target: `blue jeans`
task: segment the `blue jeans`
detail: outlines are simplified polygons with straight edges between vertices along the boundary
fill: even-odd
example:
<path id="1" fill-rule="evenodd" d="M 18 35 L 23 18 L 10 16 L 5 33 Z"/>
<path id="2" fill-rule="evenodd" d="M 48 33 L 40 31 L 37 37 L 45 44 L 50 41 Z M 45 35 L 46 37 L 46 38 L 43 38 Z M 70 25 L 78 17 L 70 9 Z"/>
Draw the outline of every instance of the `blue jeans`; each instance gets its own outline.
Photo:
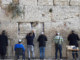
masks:
<path id="1" fill-rule="evenodd" d="M 75 55 L 76 53 L 76 58 L 78 58 L 78 54 L 77 51 L 72 51 L 72 55 L 74 60 L 75 59 Z"/>
<path id="2" fill-rule="evenodd" d="M 40 59 L 44 59 L 45 53 L 45 47 L 40 47 Z"/>
<path id="3" fill-rule="evenodd" d="M 56 46 L 55 48 L 55 52 L 56 50 L 55 55 L 55 59 L 57 59 L 57 53 L 59 49 L 60 57 L 61 60 L 62 58 L 62 45 L 60 43 L 58 48 Z"/>
<path id="4" fill-rule="evenodd" d="M 21 58 L 25 59 L 25 51 L 23 51 L 23 57 Z M 16 57 L 19 59 L 19 56 Z"/>

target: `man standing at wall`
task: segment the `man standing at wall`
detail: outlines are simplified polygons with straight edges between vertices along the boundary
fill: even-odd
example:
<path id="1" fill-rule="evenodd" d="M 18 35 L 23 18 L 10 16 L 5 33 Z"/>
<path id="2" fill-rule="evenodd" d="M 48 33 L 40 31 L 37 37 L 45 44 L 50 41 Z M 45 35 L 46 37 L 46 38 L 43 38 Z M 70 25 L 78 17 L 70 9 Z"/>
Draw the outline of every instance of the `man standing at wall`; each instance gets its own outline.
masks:
<path id="1" fill-rule="evenodd" d="M 34 46 L 33 41 L 33 40 L 35 36 L 34 31 L 29 32 L 31 33 L 27 33 L 26 40 L 27 38 L 27 47 L 28 55 L 28 59 L 30 60 L 30 50 L 32 52 L 33 60 L 35 58 L 34 53 L 34 49 L 33 44 Z"/>
<path id="2" fill-rule="evenodd" d="M 8 39 L 6 35 L 5 34 L 5 30 L 3 30 L 1 35 L 0 36 L 0 50 L 1 58 L 4 59 L 5 57 L 8 44 Z"/>
<path id="3" fill-rule="evenodd" d="M 78 42 L 77 42 L 79 39 L 78 35 L 74 33 L 74 29 L 73 31 L 72 29 L 71 34 L 70 33 L 68 37 L 69 45 L 73 45 L 77 47 L 78 47 Z M 75 59 L 75 54 L 73 50 L 72 52 L 73 60 Z M 78 54 L 76 50 L 76 56 L 78 59 Z"/>
<path id="4" fill-rule="evenodd" d="M 42 32 L 37 41 L 39 42 L 40 55 L 40 59 L 44 59 L 45 54 L 45 50 L 46 42 L 44 41 L 47 41 L 47 38 L 44 34 L 44 32 Z"/>
<path id="5" fill-rule="evenodd" d="M 60 56 L 60 60 L 62 60 L 62 47 L 61 43 L 63 42 L 63 39 L 60 35 L 59 37 L 59 33 L 57 33 L 53 41 L 54 43 L 55 41 L 55 52 L 56 50 L 55 55 L 55 60 L 57 60 L 57 53 L 59 49 Z"/>

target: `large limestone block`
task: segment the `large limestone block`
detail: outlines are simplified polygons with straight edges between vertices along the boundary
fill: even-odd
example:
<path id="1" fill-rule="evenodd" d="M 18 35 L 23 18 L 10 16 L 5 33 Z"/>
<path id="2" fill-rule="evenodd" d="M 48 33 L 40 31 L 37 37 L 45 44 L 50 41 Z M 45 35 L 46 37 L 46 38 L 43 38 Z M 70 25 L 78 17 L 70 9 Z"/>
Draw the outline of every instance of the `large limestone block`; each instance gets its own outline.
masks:
<path id="1" fill-rule="evenodd" d="M 26 5 L 33 6 L 37 6 L 37 0 L 19 0 L 20 5 Z"/>
<path id="2" fill-rule="evenodd" d="M 27 33 L 31 31 L 31 24 L 29 23 L 22 23 L 19 25 L 20 31 L 20 33 Z"/>
<path id="3" fill-rule="evenodd" d="M 2 5 L 7 4 L 9 4 L 13 1 L 11 0 L 2 0 Z"/>
<path id="4" fill-rule="evenodd" d="M 59 6 L 69 6 L 69 0 L 54 0 L 54 5 Z"/>
<path id="5" fill-rule="evenodd" d="M 23 12 L 19 15 L 16 15 L 12 20 L 13 13 L 10 14 L 10 12 L 7 12 L 6 10 L 8 19 L 9 20 L 13 22 L 25 22 L 24 17 L 24 6 L 23 5 L 19 5 L 20 11 L 21 11 Z"/>
<path id="6" fill-rule="evenodd" d="M 43 27 L 42 23 L 35 24 L 37 25 L 32 27 L 30 23 L 22 23 L 19 25 L 19 29 L 20 29 L 18 38 L 25 38 L 26 34 L 30 32 L 32 31 L 30 30 L 34 30 L 35 34 L 36 37 L 37 35 L 36 40 L 38 38 L 39 34 L 43 31 Z"/>
<path id="7" fill-rule="evenodd" d="M 9 21 L 10 16 L 7 15 L 7 13 L 8 13 L 5 9 L 7 5 L 1 5 L 0 10 L 0 21 Z M 4 17 L 5 17 L 5 18 L 4 19 Z"/>
<path id="8" fill-rule="evenodd" d="M 56 6 L 58 7 L 53 7 L 52 18 L 52 20 L 57 21 L 63 20 L 66 21 L 72 21 L 79 20 L 79 14 L 80 10 L 79 12 L 79 7 L 74 7 L 76 6 L 72 7 L 74 6 L 68 7 L 70 6 L 64 7 L 60 7 Z M 75 9 L 74 10 L 74 8 L 75 8 Z"/>
<path id="9" fill-rule="evenodd" d="M 14 4 L 19 4 L 19 0 L 12 0 Z"/>
<path id="10" fill-rule="evenodd" d="M 6 31 L 9 39 L 10 38 L 12 39 L 17 38 L 18 32 L 18 24 L 14 22 L 1 22 L 1 31 L 3 30 L 7 30 Z"/>
<path id="11" fill-rule="evenodd" d="M 53 6 L 53 0 L 38 0 L 38 5 L 43 6 L 47 6 L 45 5 L 49 6 Z"/>
<path id="12" fill-rule="evenodd" d="M 1 5 L 1 0 L 0 1 L 0 7 Z"/>
<path id="13" fill-rule="evenodd" d="M 30 22 L 35 22 L 33 21 L 42 22 L 50 22 L 51 20 L 51 14 L 49 12 L 49 7 L 43 6 L 45 7 L 41 6 L 36 6 L 38 7 L 32 6 L 26 6 L 25 9 L 25 21 Z"/>
<path id="14" fill-rule="evenodd" d="M 6 55 L 8 56 L 12 56 L 13 52 L 12 54 L 13 50 L 13 44 L 12 46 L 13 43 L 11 39 L 8 39 L 8 44 L 7 51 Z"/>
<path id="15" fill-rule="evenodd" d="M 24 5 L 19 5 L 20 9 L 22 12 L 20 15 L 21 16 L 15 16 L 12 20 L 12 14 L 8 14 L 8 20 L 12 21 L 13 22 L 25 22 L 23 23 L 27 22 L 25 20 L 25 12 Z M 7 11 L 7 13 L 8 13 L 8 12 Z"/>
<path id="16" fill-rule="evenodd" d="M 52 52 L 52 48 L 51 43 L 52 42 L 51 38 L 48 37 L 50 36 L 46 36 L 47 38 L 45 51 L 45 56 L 46 58 L 50 58 L 52 53 L 50 52 Z M 46 35 L 46 34 L 45 33 L 45 35 Z"/>
<path id="17" fill-rule="evenodd" d="M 71 6 L 80 6 L 80 0 L 71 0 L 70 3 Z"/>
<path id="18" fill-rule="evenodd" d="M 5 13 L 5 9 L 4 11 L 0 6 L 0 21 L 7 20 L 8 18 Z M 4 17 L 5 17 L 5 18 L 4 19 Z"/>
<path id="19" fill-rule="evenodd" d="M 79 21 L 74 21 L 72 22 L 66 22 L 66 26 L 68 30 L 74 30 L 76 34 L 77 33 L 80 37 L 80 31 L 79 33 L 80 29 L 80 26 L 79 28 L 80 24 Z"/>

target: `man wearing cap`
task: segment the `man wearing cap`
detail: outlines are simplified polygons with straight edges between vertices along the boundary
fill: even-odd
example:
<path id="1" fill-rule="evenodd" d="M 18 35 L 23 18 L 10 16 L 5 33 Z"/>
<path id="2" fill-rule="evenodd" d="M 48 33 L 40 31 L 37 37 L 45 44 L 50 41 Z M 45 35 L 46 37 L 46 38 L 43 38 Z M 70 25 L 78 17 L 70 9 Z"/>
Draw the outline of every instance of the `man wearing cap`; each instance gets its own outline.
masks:
<path id="1" fill-rule="evenodd" d="M 1 35 L 0 36 L 0 54 L 2 59 L 6 58 L 5 57 L 8 44 L 8 37 L 4 34 L 6 33 L 5 30 L 3 30 Z"/>
<path id="2" fill-rule="evenodd" d="M 14 49 L 15 51 L 17 47 L 18 48 L 22 48 L 23 50 L 23 59 L 25 59 L 25 49 L 23 44 L 21 44 L 22 40 L 20 39 L 19 39 L 17 44 L 15 44 Z M 19 56 L 16 57 L 19 59 Z"/>
<path id="3" fill-rule="evenodd" d="M 28 55 L 28 59 L 30 60 L 30 50 L 32 52 L 33 60 L 35 58 L 34 53 L 34 49 L 33 44 L 34 46 L 33 42 L 35 35 L 33 29 L 29 34 L 28 32 L 26 37 L 27 43 L 27 47 Z"/>
<path id="4" fill-rule="evenodd" d="M 79 41 L 79 38 L 77 34 L 76 35 L 73 29 L 71 32 L 71 35 L 70 33 L 68 37 L 69 45 L 73 45 L 77 47 L 78 47 L 78 42 L 76 41 Z M 73 50 L 72 52 L 73 60 L 75 59 L 75 54 Z M 76 50 L 76 56 L 78 59 L 78 54 Z"/>
<path id="5" fill-rule="evenodd" d="M 60 35 L 59 37 L 59 33 L 56 33 L 56 37 L 55 35 L 53 42 L 55 42 L 55 52 L 56 50 L 55 55 L 55 60 L 57 60 L 57 53 L 59 49 L 60 56 L 60 60 L 62 60 L 62 47 L 61 43 L 63 42 L 63 39 Z"/>
<path id="6" fill-rule="evenodd" d="M 47 37 L 43 34 L 45 33 L 43 31 L 40 36 L 39 36 L 37 41 L 39 42 L 40 55 L 40 59 L 44 59 L 45 55 L 45 50 L 46 42 L 44 41 L 47 41 Z"/>

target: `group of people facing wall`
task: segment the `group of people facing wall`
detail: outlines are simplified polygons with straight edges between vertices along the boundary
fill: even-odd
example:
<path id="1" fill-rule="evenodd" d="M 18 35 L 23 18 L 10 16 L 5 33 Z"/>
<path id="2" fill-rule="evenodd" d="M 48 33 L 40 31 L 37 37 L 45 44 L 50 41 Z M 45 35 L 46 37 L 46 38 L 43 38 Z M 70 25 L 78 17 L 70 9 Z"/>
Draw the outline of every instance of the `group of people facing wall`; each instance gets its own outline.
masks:
<path id="1" fill-rule="evenodd" d="M 33 60 L 35 57 L 34 50 L 34 46 L 33 41 L 35 37 L 35 35 L 34 31 L 29 32 L 31 33 L 27 33 L 26 39 L 27 41 L 27 45 L 28 59 L 30 60 L 31 56 L 30 58 L 30 50 L 32 52 Z M 6 35 L 5 36 L 5 31 L 3 30 L 1 35 L 0 36 L 0 54 L 2 59 L 6 58 L 5 57 L 6 52 L 6 48 L 8 45 L 8 39 Z M 38 38 L 37 40 L 39 43 L 40 57 L 40 59 L 44 59 L 45 55 L 45 50 L 47 38 L 45 34 L 43 33 L 45 32 L 41 32 L 41 34 Z M 59 33 L 56 33 L 56 35 L 53 40 L 53 41 L 55 44 L 55 60 L 57 60 L 57 53 L 59 49 L 60 55 L 60 60 L 62 60 L 62 45 L 61 44 L 63 41 L 62 35 L 61 37 Z M 69 34 L 68 38 L 67 38 L 69 42 L 69 45 L 76 45 L 74 46 L 78 47 L 78 42 L 76 41 L 80 39 L 79 38 L 77 34 L 76 35 L 73 29 L 71 32 L 71 34 Z M 23 57 L 25 60 L 25 49 L 23 44 L 21 44 L 22 40 L 20 39 L 19 39 L 17 44 L 15 44 L 14 49 L 15 51 L 17 47 L 18 48 L 22 48 L 23 50 Z M 74 53 L 74 51 L 72 51 L 73 60 L 75 58 Z M 76 56 L 78 59 L 78 55 L 76 50 Z M 19 56 L 16 57 L 19 58 Z"/>
<path id="2" fill-rule="evenodd" d="M 33 60 L 35 57 L 34 50 L 34 46 L 33 42 L 35 35 L 34 31 L 29 32 L 31 33 L 27 33 L 26 39 L 27 41 L 27 47 L 28 55 L 28 59 L 30 60 L 31 56 L 30 58 L 30 50 L 32 53 Z M 47 41 L 47 37 L 43 34 L 45 33 L 43 31 L 40 36 L 39 36 L 37 40 L 39 43 L 40 55 L 40 59 L 44 59 L 45 53 L 45 48 L 46 42 L 44 41 Z M 21 40 L 19 38 L 18 42 L 19 43 L 15 45 L 14 50 L 16 50 L 16 48 L 23 48 L 23 58 L 25 58 L 25 53 L 24 55 L 25 50 L 24 46 L 21 44 Z M 19 56 L 16 57 L 19 58 Z"/>
<path id="3" fill-rule="evenodd" d="M 54 43 L 55 41 L 55 52 L 56 50 L 55 55 L 55 60 L 57 60 L 57 53 L 59 49 L 60 56 L 60 60 L 62 60 L 62 47 L 61 43 L 63 42 L 63 38 L 58 34 L 60 33 L 57 33 L 53 41 Z M 73 46 L 78 47 L 78 42 L 76 42 L 80 40 L 78 35 L 74 33 L 76 32 L 74 31 L 73 29 L 67 38 L 68 42 L 69 40 L 69 45 Z M 78 58 L 78 52 L 76 51 L 72 51 L 73 60 L 75 60 L 75 53 L 77 58 Z"/>

